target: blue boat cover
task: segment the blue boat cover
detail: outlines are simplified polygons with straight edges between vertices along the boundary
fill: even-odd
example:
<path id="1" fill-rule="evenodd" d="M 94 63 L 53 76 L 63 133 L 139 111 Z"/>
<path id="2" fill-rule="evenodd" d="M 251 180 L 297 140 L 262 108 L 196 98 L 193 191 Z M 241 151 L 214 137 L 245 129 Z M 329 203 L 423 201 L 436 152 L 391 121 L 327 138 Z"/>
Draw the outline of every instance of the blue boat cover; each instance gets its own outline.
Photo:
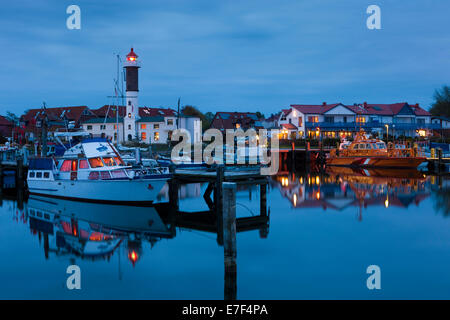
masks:
<path id="1" fill-rule="evenodd" d="M 52 170 L 53 168 L 53 159 L 45 158 L 31 158 L 29 161 L 29 170 Z"/>
<path id="2" fill-rule="evenodd" d="M 83 143 L 96 142 L 107 142 L 109 141 L 105 138 L 87 138 L 89 139 L 85 139 L 81 142 Z"/>
<path id="3" fill-rule="evenodd" d="M 450 146 L 449 144 L 439 143 L 430 142 L 430 149 L 433 148 L 440 148 L 445 152 L 446 152 L 450 151 Z"/>

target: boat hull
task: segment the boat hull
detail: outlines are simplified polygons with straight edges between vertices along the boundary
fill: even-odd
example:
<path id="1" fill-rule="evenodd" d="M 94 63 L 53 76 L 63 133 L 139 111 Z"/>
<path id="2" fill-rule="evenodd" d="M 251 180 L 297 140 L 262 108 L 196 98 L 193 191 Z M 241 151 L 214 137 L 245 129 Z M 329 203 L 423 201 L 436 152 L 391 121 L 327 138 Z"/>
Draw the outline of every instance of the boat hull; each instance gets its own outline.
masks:
<path id="1" fill-rule="evenodd" d="M 159 193 L 168 179 L 166 178 L 153 178 L 155 179 L 113 180 L 50 180 L 46 181 L 40 180 L 27 180 L 29 194 L 72 200 L 101 203 L 132 204 L 151 204 L 156 200 Z"/>
<path id="2" fill-rule="evenodd" d="M 426 158 L 418 157 L 413 158 L 387 157 L 334 157 L 327 159 L 327 165 L 334 166 L 364 167 L 371 167 L 394 168 L 416 168 L 422 163 L 427 160 Z"/>

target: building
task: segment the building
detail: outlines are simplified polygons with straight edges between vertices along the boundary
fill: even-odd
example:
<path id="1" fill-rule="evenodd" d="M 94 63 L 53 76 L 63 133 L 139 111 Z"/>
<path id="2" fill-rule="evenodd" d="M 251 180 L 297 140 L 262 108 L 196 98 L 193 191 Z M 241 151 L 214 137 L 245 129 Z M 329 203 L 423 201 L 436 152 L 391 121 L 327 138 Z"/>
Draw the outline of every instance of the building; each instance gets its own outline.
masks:
<path id="1" fill-rule="evenodd" d="M 124 65 L 126 76 L 126 106 L 116 106 L 106 105 L 93 111 L 97 117 L 86 120 L 82 124 L 82 128 L 93 136 L 109 138 L 112 142 L 137 141 L 149 144 L 158 143 L 164 144 L 168 143 L 171 139 L 172 132 L 178 128 L 189 130 L 193 142 L 201 141 L 202 130 L 200 118 L 180 115 L 180 126 L 177 125 L 178 117 L 176 110 L 168 108 L 161 108 L 139 107 L 138 99 L 139 93 L 139 88 L 138 84 L 140 63 L 137 56 L 132 47 L 130 52 L 126 57 L 126 61 Z"/>
<path id="2" fill-rule="evenodd" d="M 434 131 L 435 135 L 440 136 L 447 137 L 445 138 L 450 137 L 450 118 L 444 117 L 432 116 L 431 118 L 431 122 L 439 126 L 439 129 L 437 129 Z"/>
<path id="3" fill-rule="evenodd" d="M 4 116 L 0 116 L 0 135 L 5 138 L 12 137 L 13 134 L 12 134 L 14 126 L 14 124 Z"/>
<path id="4" fill-rule="evenodd" d="M 264 128 L 262 121 L 257 117 L 256 113 L 244 112 L 217 112 L 212 120 L 211 127 L 220 130 L 224 135 L 227 129 L 243 129 L 244 131 L 252 128 L 256 130 Z"/>
<path id="5" fill-rule="evenodd" d="M 328 104 L 325 102 L 321 105 L 306 105 L 294 104 L 288 109 L 282 110 L 279 121 L 280 136 L 285 139 L 330 137 L 331 138 L 351 136 L 362 128 L 370 132 L 375 132 L 381 135 L 389 134 L 389 135 L 413 137 L 418 136 L 428 136 L 439 125 L 431 123 L 431 114 L 421 108 L 418 104 L 412 105 L 407 103 L 381 104 L 369 104 L 365 103 L 361 104 L 345 105 L 341 103 Z"/>
<path id="6" fill-rule="evenodd" d="M 82 122 L 97 116 L 94 112 L 86 106 L 68 106 L 66 107 L 45 108 L 45 113 L 43 108 L 28 109 L 20 119 L 20 126 L 25 132 L 25 139 L 31 142 L 40 137 L 42 129 L 42 124 L 46 114 L 48 125 L 47 131 L 51 132 L 60 129 L 73 129 L 80 128 Z"/>

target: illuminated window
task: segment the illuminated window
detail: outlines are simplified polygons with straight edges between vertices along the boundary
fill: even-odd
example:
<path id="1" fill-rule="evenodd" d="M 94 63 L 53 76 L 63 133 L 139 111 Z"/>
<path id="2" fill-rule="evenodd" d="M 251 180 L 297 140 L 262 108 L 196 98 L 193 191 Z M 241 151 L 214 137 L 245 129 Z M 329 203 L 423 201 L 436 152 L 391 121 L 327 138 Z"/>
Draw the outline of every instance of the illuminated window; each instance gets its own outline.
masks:
<path id="1" fill-rule="evenodd" d="M 242 126 L 238 123 L 237 122 L 235 126 L 237 130 L 239 128 Z"/>
<path id="2" fill-rule="evenodd" d="M 60 169 L 60 171 L 65 172 L 69 172 L 71 167 L 71 161 L 69 160 L 65 160 L 62 165 Z"/>
<path id="3" fill-rule="evenodd" d="M 115 164 L 114 160 L 112 159 L 114 158 L 108 157 L 104 157 L 103 159 L 103 163 L 104 162 L 106 166 L 114 166 Z"/>
<path id="4" fill-rule="evenodd" d="M 93 168 L 102 167 L 104 166 L 102 161 L 100 157 L 96 157 L 98 158 L 91 158 L 89 159 L 89 163 L 92 169 Z"/>
<path id="5" fill-rule="evenodd" d="M 83 159 L 84 160 L 80 160 L 79 164 L 79 168 L 82 169 L 87 169 L 89 168 L 87 160 Z"/>
<path id="6" fill-rule="evenodd" d="M 87 125 L 87 130 L 92 130 L 92 125 Z"/>
<path id="7" fill-rule="evenodd" d="M 159 124 L 154 124 L 153 128 L 154 126 L 154 129 L 159 129 Z"/>
<path id="8" fill-rule="evenodd" d="M 302 119 L 303 121 L 302 117 L 299 117 L 298 120 L 298 126 L 301 127 L 302 127 Z"/>
<path id="9" fill-rule="evenodd" d="M 131 113 L 128 113 L 128 118 L 131 118 Z"/>
<path id="10" fill-rule="evenodd" d="M 114 127 L 115 131 L 117 129 L 117 125 L 115 123 Z"/>
<path id="11" fill-rule="evenodd" d="M 168 119 L 167 121 L 167 125 L 173 125 L 174 121 L 173 123 L 173 119 Z"/>
<path id="12" fill-rule="evenodd" d="M 115 157 L 114 159 L 117 164 L 120 165 L 124 165 L 123 161 L 118 157 Z"/>
<path id="13" fill-rule="evenodd" d="M 308 122 L 317 123 L 318 123 L 318 116 L 309 116 L 308 118 Z"/>
<path id="14" fill-rule="evenodd" d="M 146 129 L 147 128 L 146 124 L 141 124 L 140 127 L 142 129 Z"/>
<path id="15" fill-rule="evenodd" d="M 159 141 L 159 132 L 154 132 L 154 141 Z"/>
<path id="16" fill-rule="evenodd" d="M 356 117 L 356 122 L 359 123 L 365 123 L 366 121 L 365 117 L 361 116 L 357 116 L 359 117 Z"/>
<path id="17" fill-rule="evenodd" d="M 146 132 L 142 132 L 141 134 L 141 138 L 142 140 L 146 140 Z"/>

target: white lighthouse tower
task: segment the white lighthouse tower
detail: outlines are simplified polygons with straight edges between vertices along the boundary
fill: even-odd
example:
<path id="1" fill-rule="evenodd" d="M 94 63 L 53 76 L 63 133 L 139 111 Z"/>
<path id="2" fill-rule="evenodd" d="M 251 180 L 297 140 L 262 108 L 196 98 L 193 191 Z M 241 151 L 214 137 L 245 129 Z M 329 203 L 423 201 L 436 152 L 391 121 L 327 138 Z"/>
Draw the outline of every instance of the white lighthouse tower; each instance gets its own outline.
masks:
<path id="1" fill-rule="evenodd" d="M 138 69 L 140 68 L 140 64 L 137 56 L 134 51 L 132 47 L 131 50 L 127 56 L 124 65 L 126 72 L 126 114 L 124 120 L 124 124 L 125 140 L 131 140 L 139 137 L 136 136 L 137 132 L 136 121 L 139 120 L 138 89 Z"/>

